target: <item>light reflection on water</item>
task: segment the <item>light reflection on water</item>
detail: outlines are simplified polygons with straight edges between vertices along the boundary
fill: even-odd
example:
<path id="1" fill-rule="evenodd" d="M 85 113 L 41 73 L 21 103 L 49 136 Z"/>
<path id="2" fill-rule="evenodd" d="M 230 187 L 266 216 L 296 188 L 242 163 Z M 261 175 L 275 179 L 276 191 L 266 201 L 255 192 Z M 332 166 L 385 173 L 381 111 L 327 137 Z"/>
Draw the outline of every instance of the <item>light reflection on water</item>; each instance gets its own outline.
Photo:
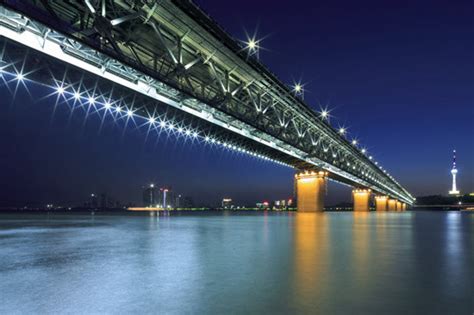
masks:
<path id="1" fill-rule="evenodd" d="M 0 215 L 0 313 L 215 313 L 305 313 L 462 314 L 473 313 L 474 253 L 474 214 L 454 212 L 359 213 L 258 213 L 250 215 L 229 212 L 221 215 L 206 215 L 153 217 L 84 215 L 22 216 Z"/>

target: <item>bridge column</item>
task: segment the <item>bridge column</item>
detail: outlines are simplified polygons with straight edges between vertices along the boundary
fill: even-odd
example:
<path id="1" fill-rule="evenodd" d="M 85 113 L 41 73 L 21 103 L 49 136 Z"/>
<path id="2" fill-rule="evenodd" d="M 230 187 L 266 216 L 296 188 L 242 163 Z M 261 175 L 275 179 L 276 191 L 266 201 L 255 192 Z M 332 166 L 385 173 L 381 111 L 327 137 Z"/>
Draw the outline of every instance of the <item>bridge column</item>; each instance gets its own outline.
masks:
<path id="1" fill-rule="evenodd" d="M 396 205 L 396 210 L 398 211 L 402 211 L 402 203 L 401 202 L 397 200 Z"/>
<path id="2" fill-rule="evenodd" d="M 295 181 L 297 201 L 297 210 L 303 212 L 309 212 L 324 211 L 324 198 L 326 190 L 326 182 L 327 172 L 319 171 L 321 172 L 310 172 L 306 171 L 295 175 Z"/>
<path id="3" fill-rule="evenodd" d="M 394 199 L 389 198 L 388 201 L 388 211 L 396 211 L 396 200 Z"/>
<path id="4" fill-rule="evenodd" d="M 402 203 L 402 211 L 406 211 L 407 206 L 406 203 Z"/>
<path id="5" fill-rule="evenodd" d="M 387 211 L 388 209 L 388 197 L 386 196 L 375 196 L 376 211 Z"/>
<path id="6" fill-rule="evenodd" d="M 370 211 L 369 202 L 371 193 L 371 189 L 354 189 L 353 192 L 353 211 Z"/>

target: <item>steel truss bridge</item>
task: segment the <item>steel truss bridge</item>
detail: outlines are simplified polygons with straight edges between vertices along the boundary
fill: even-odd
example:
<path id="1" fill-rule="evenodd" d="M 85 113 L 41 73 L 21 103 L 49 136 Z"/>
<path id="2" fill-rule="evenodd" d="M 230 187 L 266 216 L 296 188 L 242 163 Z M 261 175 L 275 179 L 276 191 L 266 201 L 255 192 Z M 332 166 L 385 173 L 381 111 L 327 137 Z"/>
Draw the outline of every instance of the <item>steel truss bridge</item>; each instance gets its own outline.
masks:
<path id="1" fill-rule="evenodd" d="M 354 187 L 366 188 L 412 205 L 415 199 L 385 170 L 331 126 L 325 117 L 311 108 L 241 44 L 235 40 L 195 4 L 185 0 L 66 0 L 60 1 L 38 0 L 2 0 L 0 8 L 0 34 L 14 46 L 26 48 L 30 59 L 42 59 L 50 67 L 49 72 L 87 73 L 92 77 L 100 79 L 102 85 L 113 85 L 125 91 L 131 91 L 141 99 L 133 112 L 147 116 L 165 108 L 203 134 L 211 132 L 226 140 L 228 145 L 243 152 L 255 155 L 302 170 L 314 169 L 327 171 L 331 179 Z M 35 80 L 42 82 L 47 80 L 45 72 L 37 71 Z"/>

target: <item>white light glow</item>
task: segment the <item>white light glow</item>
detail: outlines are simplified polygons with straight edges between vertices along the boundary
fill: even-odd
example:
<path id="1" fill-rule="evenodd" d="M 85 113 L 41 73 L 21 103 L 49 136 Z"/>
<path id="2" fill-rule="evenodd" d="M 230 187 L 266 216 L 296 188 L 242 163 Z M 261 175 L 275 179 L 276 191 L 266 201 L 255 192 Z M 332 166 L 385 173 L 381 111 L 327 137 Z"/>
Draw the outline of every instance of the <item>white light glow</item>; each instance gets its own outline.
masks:
<path id="1" fill-rule="evenodd" d="M 148 121 L 149 121 L 150 124 L 154 124 L 156 120 L 154 117 L 149 117 Z"/>
<path id="2" fill-rule="evenodd" d="M 90 104 L 94 104 L 95 102 L 95 98 L 94 97 L 90 97 L 89 96 L 88 101 Z"/>
<path id="3" fill-rule="evenodd" d="M 56 90 L 58 94 L 63 94 L 65 90 L 64 89 L 63 87 L 59 86 Z"/>
<path id="4" fill-rule="evenodd" d="M 252 50 L 256 49 L 257 47 L 257 43 L 254 39 L 250 39 L 247 43 L 247 47 Z"/>

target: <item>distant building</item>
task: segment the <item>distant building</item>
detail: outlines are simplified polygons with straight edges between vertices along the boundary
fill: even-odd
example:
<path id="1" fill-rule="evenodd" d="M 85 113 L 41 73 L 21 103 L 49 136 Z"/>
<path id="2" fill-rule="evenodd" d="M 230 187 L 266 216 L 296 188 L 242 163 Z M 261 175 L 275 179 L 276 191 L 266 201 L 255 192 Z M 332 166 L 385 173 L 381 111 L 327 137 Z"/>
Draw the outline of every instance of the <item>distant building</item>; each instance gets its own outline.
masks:
<path id="1" fill-rule="evenodd" d="M 97 208 L 98 206 L 98 198 L 96 194 L 92 193 L 90 197 L 90 207 L 93 208 Z"/>
<path id="2" fill-rule="evenodd" d="M 233 202 L 231 198 L 224 198 L 222 201 L 222 208 L 227 209 L 229 209 L 233 208 Z"/>
<path id="3" fill-rule="evenodd" d="M 180 208 L 184 207 L 182 205 L 182 196 L 181 194 L 177 194 L 175 198 L 173 199 L 175 200 L 174 204 L 174 208 Z"/>
<path id="4" fill-rule="evenodd" d="M 100 208 L 104 209 L 108 208 L 109 204 L 107 194 L 103 193 L 100 196 Z"/>
<path id="5" fill-rule="evenodd" d="M 154 184 L 150 184 L 149 186 L 144 187 L 143 192 L 143 203 L 145 207 L 155 207 L 158 203 L 157 196 L 158 198 L 157 189 Z"/>
<path id="6" fill-rule="evenodd" d="M 286 200 L 282 199 L 284 200 L 276 200 L 274 203 L 273 209 L 276 210 L 286 210 L 287 208 L 287 204 Z"/>
<path id="7" fill-rule="evenodd" d="M 188 196 L 187 196 L 183 198 L 182 207 L 185 208 L 193 208 L 194 206 L 194 202 L 192 198 Z"/>

